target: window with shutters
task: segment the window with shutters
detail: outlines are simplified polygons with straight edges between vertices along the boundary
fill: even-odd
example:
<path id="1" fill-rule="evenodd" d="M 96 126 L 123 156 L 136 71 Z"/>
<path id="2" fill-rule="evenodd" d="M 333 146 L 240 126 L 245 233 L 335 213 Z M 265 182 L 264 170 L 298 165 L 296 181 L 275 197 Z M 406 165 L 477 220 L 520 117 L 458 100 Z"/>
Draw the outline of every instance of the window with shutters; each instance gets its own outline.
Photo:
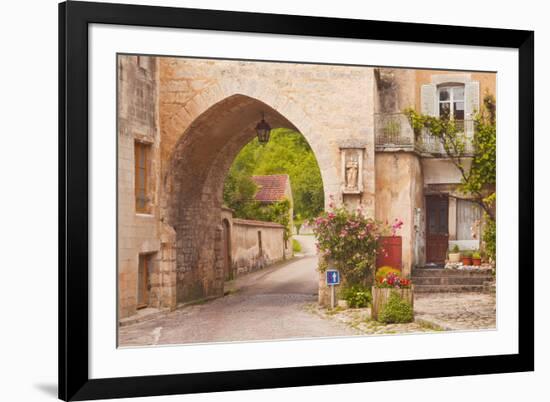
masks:
<path id="1" fill-rule="evenodd" d="M 439 116 L 457 120 L 464 120 L 465 112 L 465 92 L 464 85 L 447 85 L 438 87 L 438 106 Z"/>
<path id="2" fill-rule="evenodd" d="M 151 145 L 135 141 L 135 204 L 137 213 L 150 213 L 149 179 L 150 163 L 150 153 Z"/>
<path id="3" fill-rule="evenodd" d="M 468 78 L 456 79 L 461 77 L 451 75 L 449 81 L 445 81 L 443 76 L 438 76 L 437 83 L 423 84 L 421 87 L 421 113 L 432 116 L 439 117 L 447 116 L 457 121 L 460 126 L 463 126 L 463 130 L 467 137 L 472 137 L 474 130 L 474 120 L 476 112 L 479 110 L 480 86 L 479 81 L 470 81 Z"/>

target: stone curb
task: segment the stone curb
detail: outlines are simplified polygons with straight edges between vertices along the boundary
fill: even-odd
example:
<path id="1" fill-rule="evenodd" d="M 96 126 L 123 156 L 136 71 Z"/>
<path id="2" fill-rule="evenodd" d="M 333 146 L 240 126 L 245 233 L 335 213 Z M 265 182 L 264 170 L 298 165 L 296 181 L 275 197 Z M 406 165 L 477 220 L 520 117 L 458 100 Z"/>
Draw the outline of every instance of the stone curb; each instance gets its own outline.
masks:
<path id="1" fill-rule="evenodd" d="M 156 312 L 145 315 L 141 317 L 132 317 L 126 318 L 122 320 L 119 320 L 119 327 L 124 327 L 137 324 L 156 319 L 161 318 L 167 315 L 170 311 L 168 310 L 163 310 Z"/>
<path id="2" fill-rule="evenodd" d="M 428 320 L 424 318 L 416 318 L 415 316 L 414 322 L 418 323 L 420 325 L 425 326 L 432 327 L 436 330 L 447 331 L 451 331 L 454 330 L 450 327 L 442 325 L 433 321 Z"/>

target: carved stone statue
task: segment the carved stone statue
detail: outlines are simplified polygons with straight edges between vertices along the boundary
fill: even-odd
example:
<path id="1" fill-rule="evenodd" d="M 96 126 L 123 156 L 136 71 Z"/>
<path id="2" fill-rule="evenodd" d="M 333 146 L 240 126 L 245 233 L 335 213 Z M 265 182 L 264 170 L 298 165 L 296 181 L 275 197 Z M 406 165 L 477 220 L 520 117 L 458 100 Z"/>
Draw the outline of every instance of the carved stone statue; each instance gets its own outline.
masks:
<path id="1" fill-rule="evenodd" d="M 349 189 L 357 189 L 358 187 L 357 178 L 358 180 L 358 162 L 355 160 L 351 159 L 346 162 L 346 188 Z"/>
<path id="2" fill-rule="evenodd" d="M 357 140 L 350 140 L 340 144 L 341 160 L 341 188 L 342 194 L 353 194 L 355 195 L 363 193 L 363 161 L 365 146 Z"/>

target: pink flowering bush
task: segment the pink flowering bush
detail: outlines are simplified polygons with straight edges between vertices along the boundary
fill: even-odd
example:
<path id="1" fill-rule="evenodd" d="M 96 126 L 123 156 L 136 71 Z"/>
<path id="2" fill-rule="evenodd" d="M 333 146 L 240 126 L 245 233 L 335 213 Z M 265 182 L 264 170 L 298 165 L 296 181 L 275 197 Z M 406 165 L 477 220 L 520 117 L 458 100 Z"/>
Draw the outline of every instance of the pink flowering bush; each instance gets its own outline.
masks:
<path id="1" fill-rule="evenodd" d="M 336 207 L 331 199 L 328 210 L 312 221 L 313 231 L 317 239 L 317 247 L 326 259 L 330 260 L 342 274 L 348 283 L 363 283 L 368 280 L 372 281 L 378 246 L 378 240 L 386 226 L 381 225 L 371 218 L 365 216 L 361 207 L 351 212 L 343 207 Z"/>

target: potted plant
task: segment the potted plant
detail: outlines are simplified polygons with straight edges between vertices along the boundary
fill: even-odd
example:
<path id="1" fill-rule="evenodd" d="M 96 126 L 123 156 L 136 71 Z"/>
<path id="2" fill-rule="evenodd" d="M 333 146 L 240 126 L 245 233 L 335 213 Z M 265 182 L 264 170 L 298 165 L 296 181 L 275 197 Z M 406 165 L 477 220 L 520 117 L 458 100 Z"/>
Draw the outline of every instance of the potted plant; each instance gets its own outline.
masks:
<path id="1" fill-rule="evenodd" d="M 481 264 L 481 257 L 480 253 L 476 251 L 472 255 L 472 262 L 474 266 L 480 266 Z"/>
<path id="2" fill-rule="evenodd" d="M 467 250 L 462 253 L 462 263 L 464 266 L 468 266 L 472 265 L 472 252 Z"/>
<path id="3" fill-rule="evenodd" d="M 459 249 L 458 245 L 455 244 L 452 249 L 449 253 L 449 262 L 452 263 L 459 263 L 461 258 L 460 250 Z"/>
<path id="4" fill-rule="evenodd" d="M 413 285 L 409 279 L 403 278 L 393 272 L 389 272 L 385 277 L 377 279 L 374 286 L 372 288 L 372 294 L 371 317 L 374 320 L 378 320 L 380 314 L 390 299 L 397 295 L 401 300 L 409 305 L 412 311 L 414 298 L 413 295 Z"/>

